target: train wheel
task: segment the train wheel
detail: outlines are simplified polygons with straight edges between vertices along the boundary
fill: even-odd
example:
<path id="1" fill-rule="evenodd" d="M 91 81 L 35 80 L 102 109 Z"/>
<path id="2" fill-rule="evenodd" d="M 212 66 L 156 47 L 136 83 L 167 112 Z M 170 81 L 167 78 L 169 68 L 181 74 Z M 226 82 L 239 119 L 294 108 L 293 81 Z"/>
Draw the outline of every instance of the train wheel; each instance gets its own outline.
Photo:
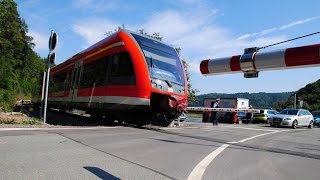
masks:
<path id="1" fill-rule="evenodd" d="M 154 125 L 159 126 L 166 127 L 170 126 L 175 118 L 173 115 L 167 115 L 163 113 L 158 113 L 154 115 L 156 116 L 152 118 L 151 124 Z"/>

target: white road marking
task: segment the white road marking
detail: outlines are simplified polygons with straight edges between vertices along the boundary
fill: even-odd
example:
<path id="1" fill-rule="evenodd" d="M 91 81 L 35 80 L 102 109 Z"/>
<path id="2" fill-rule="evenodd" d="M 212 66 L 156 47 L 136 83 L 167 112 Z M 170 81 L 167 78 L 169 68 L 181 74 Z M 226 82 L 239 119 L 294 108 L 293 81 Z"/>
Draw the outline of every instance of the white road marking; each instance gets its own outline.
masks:
<path id="1" fill-rule="evenodd" d="M 287 131 L 291 131 L 289 130 L 284 130 L 280 131 L 276 130 L 274 130 L 271 132 L 265 133 L 254 136 L 240 140 L 236 142 L 228 142 L 228 144 L 224 144 L 222 145 L 218 148 L 205 157 L 202 161 L 199 162 L 189 175 L 188 178 L 188 180 L 201 180 L 204 173 L 206 169 L 213 160 L 228 147 L 232 144 L 242 143 L 255 138 L 271 134 Z M 245 128 L 247 129 L 254 130 L 254 128 Z"/>
<path id="2" fill-rule="evenodd" d="M 202 179 L 202 177 L 207 167 L 213 160 L 214 159 L 223 151 L 229 146 L 231 145 L 229 144 L 224 144 L 217 149 L 204 158 L 193 170 L 190 174 L 188 178 L 188 180 L 193 180 Z"/>
<path id="3" fill-rule="evenodd" d="M 0 128 L 0 131 L 24 131 L 41 130 L 84 130 L 101 129 L 108 129 L 119 128 L 117 127 L 87 127 L 83 128 L 83 127 L 80 128 L 76 127 L 72 127 L 74 128 Z"/>
<path id="4" fill-rule="evenodd" d="M 238 143 L 242 143 L 246 141 L 251 140 L 255 138 L 267 135 L 276 133 L 281 132 L 283 131 L 274 131 L 272 132 L 266 133 L 258 135 L 243 139 L 237 142 Z"/>
<path id="5" fill-rule="evenodd" d="M 279 131 L 277 130 L 263 129 L 256 128 L 242 127 L 228 126 L 220 126 L 222 127 L 231 128 L 246 129 L 250 130 L 263 131 L 272 131 L 270 132 Z"/>

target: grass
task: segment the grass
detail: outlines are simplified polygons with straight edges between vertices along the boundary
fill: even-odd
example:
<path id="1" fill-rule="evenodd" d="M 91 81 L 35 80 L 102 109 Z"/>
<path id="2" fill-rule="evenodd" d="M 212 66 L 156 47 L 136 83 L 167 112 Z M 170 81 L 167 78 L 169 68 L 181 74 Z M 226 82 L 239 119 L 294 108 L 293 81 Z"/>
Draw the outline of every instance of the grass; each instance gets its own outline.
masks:
<path id="1" fill-rule="evenodd" d="M 40 120 L 35 118 L 28 118 L 30 119 L 23 120 L 21 124 L 26 125 L 41 125 L 44 123 Z"/>
<path id="2" fill-rule="evenodd" d="M 0 124 L 13 124 L 28 125 L 41 125 L 44 123 L 40 120 L 35 118 L 26 117 L 25 119 L 21 119 L 9 118 L 0 118 Z"/>

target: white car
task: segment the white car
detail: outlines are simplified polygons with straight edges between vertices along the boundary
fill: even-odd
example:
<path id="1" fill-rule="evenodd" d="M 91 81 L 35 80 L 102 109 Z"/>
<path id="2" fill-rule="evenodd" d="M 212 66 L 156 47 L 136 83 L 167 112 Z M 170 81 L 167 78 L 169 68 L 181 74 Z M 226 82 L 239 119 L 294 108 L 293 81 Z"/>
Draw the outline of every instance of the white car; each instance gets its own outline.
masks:
<path id="1" fill-rule="evenodd" d="M 178 117 L 178 118 L 180 122 L 184 122 L 182 121 L 186 120 L 186 116 L 184 112 Z"/>
<path id="2" fill-rule="evenodd" d="M 314 120 L 313 116 L 308 110 L 302 109 L 285 109 L 283 110 L 277 114 L 273 115 L 269 121 L 270 126 L 286 126 L 294 128 L 294 129 L 298 127 L 299 126 L 306 126 L 309 128 L 313 128 L 313 124 Z"/>

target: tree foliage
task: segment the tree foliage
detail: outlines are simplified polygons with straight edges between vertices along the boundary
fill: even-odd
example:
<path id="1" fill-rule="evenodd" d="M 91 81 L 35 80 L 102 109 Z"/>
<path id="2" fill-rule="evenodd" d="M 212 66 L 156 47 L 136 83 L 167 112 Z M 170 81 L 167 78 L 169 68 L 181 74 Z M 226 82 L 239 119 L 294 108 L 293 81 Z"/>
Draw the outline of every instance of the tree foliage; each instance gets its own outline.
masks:
<path id="1" fill-rule="evenodd" d="M 31 49 L 36 45 L 32 42 L 33 38 L 27 35 L 28 31 L 28 27 L 24 20 L 20 18 L 17 9 L 17 4 L 12 0 L 0 0 L 0 107 L 9 110 L 19 96 L 27 96 L 31 98 L 38 86 L 38 74 L 44 70 L 44 63 L 36 53 Z"/>
<path id="2" fill-rule="evenodd" d="M 302 88 L 295 92 L 291 94 L 289 98 L 284 102 L 281 104 L 280 104 L 282 108 L 293 108 L 295 103 L 294 102 L 295 98 L 294 97 L 296 93 L 296 104 L 298 109 L 299 107 L 299 101 L 303 100 L 303 104 L 302 108 L 307 109 L 311 111 L 318 110 L 320 110 L 320 79 L 316 81 L 316 82 L 308 84 L 303 88 Z"/>

